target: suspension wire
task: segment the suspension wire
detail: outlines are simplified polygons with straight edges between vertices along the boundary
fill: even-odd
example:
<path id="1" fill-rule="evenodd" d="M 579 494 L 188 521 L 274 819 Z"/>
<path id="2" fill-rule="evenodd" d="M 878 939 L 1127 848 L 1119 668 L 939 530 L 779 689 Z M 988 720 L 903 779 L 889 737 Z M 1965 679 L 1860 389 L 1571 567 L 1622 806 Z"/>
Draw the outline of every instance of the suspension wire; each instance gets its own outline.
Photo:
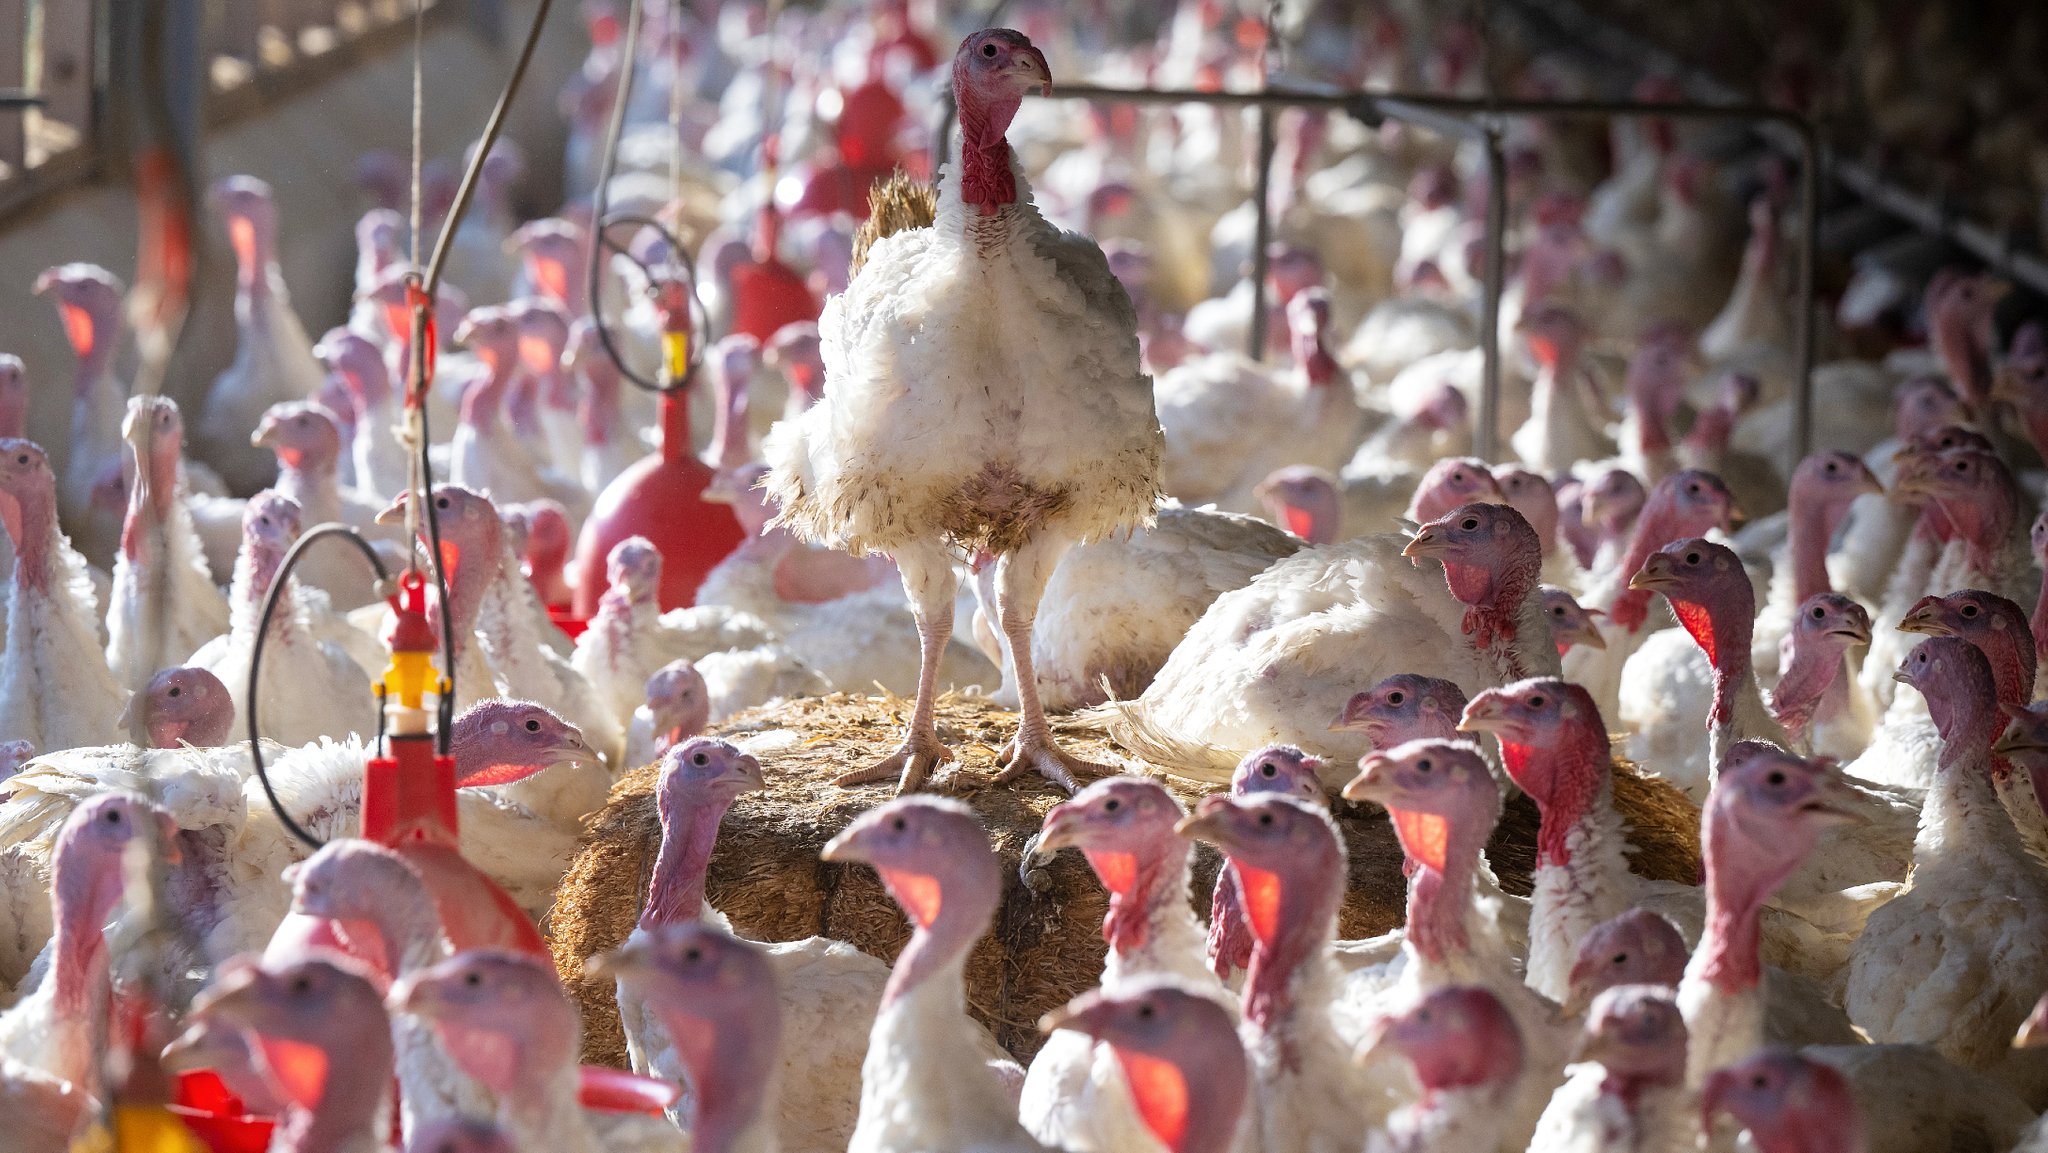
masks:
<path id="1" fill-rule="evenodd" d="M 690 340 L 686 368 L 679 380 L 650 379 L 629 364 L 606 323 L 602 303 L 602 269 L 607 253 L 625 256 L 651 278 L 650 266 L 610 238 L 612 227 L 631 223 L 656 232 L 683 267 L 691 289 L 689 305 L 694 332 L 701 307 L 696 295 L 697 275 L 694 260 L 675 232 L 656 219 L 637 215 L 612 216 L 609 212 L 609 188 L 614 172 L 637 61 L 643 6 L 636 0 L 630 4 L 626 26 L 621 42 L 620 70 L 593 195 L 591 243 L 585 270 L 587 296 L 590 302 L 592 325 L 604 353 L 626 380 L 644 391 L 659 393 L 681 392 L 689 387 L 701 362 L 701 340 Z M 676 134 L 676 179 L 680 181 L 680 112 L 671 111 L 678 118 L 671 124 Z M 667 360 L 664 356 L 662 374 L 667 372 Z"/>
<path id="2" fill-rule="evenodd" d="M 412 128 L 411 245 L 414 267 L 406 282 L 413 314 L 407 423 L 400 431 L 400 440 L 410 440 L 409 489 L 408 535 L 409 571 L 419 571 L 417 519 L 423 513 L 428 536 L 427 563 L 432 570 L 440 607 L 443 671 L 437 690 L 439 722 L 436 744 L 438 754 L 448 754 L 454 706 L 455 662 L 454 630 L 434 497 L 431 492 L 430 429 L 425 404 L 436 330 L 429 318 L 453 236 L 469 207 L 482 166 L 502 130 L 506 114 L 524 78 L 554 0 L 539 0 L 529 32 L 469 161 L 424 273 L 417 271 L 422 207 L 424 34 L 422 0 L 415 0 L 414 81 Z M 253 763 L 270 807 L 290 834 L 316 850 L 322 844 L 286 813 L 268 778 L 262 758 L 258 725 L 258 672 L 265 638 L 288 574 L 311 542 L 335 535 L 351 540 L 371 563 L 383 588 L 391 575 L 368 541 L 351 527 L 330 522 L 307 530 L 286 554 L 257 622 L 247 693 L 247 722 Z"/>
<path id="3" fill-rule="evenodd" d="M 328 522 L 314 527 L 301 535 L 287 551 L 266 593 L 263 607 L 259 615 L 252 649 L 246 689 L 246 719 L 251 756 L 255 772 L 271 808 L 287 831 L 310 848 L 317 850 L 324 844 L 295 821 L 283 807 L 268 776 L 261 748 L 258 703 L 262 657 L 271 621 L 288 583 L 291 572 L 312 544 L 322 539 L 336 538 L 348 541 L 360 551 L 375 571 L 380 584 L 389 579 L 390 573 L 373 546 L 357 529 L 338 522 Z"/>

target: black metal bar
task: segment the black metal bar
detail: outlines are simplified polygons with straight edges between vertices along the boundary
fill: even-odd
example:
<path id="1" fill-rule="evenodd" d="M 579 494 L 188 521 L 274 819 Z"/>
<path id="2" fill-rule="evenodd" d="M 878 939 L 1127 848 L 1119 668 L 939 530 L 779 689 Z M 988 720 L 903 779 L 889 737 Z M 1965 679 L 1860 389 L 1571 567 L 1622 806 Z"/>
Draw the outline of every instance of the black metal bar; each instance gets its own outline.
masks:
<path id="1" fill-rule="evenodd" d="M 1488 187 L 1485 262 L 1481 315 L 1482 383 L 1479 412 L 1474 422 L 1474 454 L 1492 463 L 1500 454 L 1500 404 L 1502 376 L 1499 324 L 1500 303 L 1504 292 L 1507 204 L 1507 165 L 1499 131 L 1488 130 L 1485 142 Z"/>
<path id="2" fill-rule="evenodd" d="M 24 109 L 34 107 L 42 107 L 48 102 L 44 94 L 18 89 L 0 89 L 0 109 Z"/>
<path id="3" fill-rule="evenodd" d="M 1647 117 L 1680 120 L 1749 123 L 1802 157 L 1803 167 L 1797 270 L 1795 352 L 1799 367 L 1794 392 L 1794 437 L 1788 471 L 1810 450 L 1813 358 L 1813 269 L 1816 251 L 1821 152 L 1818 135 L 1810 121 L 1796 113 L 1772 106 L 1747 102 L 1710 103 L 1667 101 L 1525 99 L 1268 87 L 1257 91 L 1208 91 L 1188 89 L 1128 89 L 1089 85 L 1057 85 L 1051 98 L 1155 104 L 1192 103 L 1231 106 L 1340 109 L 1373 125 L 1389 117 L 1446 134 L 1490 140 L 1495 120 L 1506 117 L 1586 118 Z M 1489 367 L 1483 385 L 1474 452 L 1489 459 L 1500 443 L 1498 327 L 1484 325 L 1480 340 Z M 1504 261 L 1505 181 L 1497 179 L 1489 200 L 1487 300 L 1482 300 L 1482 313 L 1496 316 L 1502 284 L 1490 273 Z"/>
<path id="4" fill-rule="evenodd" d="M 1257 158 L 1254 187 L 1255 227 L 1250 269 L 1252 306 L 1248 329 L 1246 354 L 1255 362 L 1263 362 L 1267 341 L 1268 327 L 1266 283 L 1270 260 L 1268 249 L 1272 233 L 1271 208 L 1271 175 L 1276 143 L 1274 121 L 1277 109 L 1270 105 L 1261 105 L 1258 113 Z"/>

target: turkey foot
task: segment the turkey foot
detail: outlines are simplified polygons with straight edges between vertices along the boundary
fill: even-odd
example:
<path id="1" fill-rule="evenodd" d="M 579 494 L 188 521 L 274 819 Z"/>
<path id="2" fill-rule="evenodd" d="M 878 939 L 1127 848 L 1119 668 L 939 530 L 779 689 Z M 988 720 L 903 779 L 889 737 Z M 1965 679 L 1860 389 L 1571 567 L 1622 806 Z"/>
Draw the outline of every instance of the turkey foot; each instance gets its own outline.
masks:
<path id="1" fill-rule="evenodd" d="M 1078 790 L 1075 773 L 1093 776 L 1112 775 L 1114 769 L 1068 753 L 1058 747 L 1045 732 L 1030 734 L 1021 727 L 1017 736 L 1005 745 L 997 758 L 1006 766 L 994 779 L 994 784 L 1006 784 L 1034 770 L 1071 795 Z"/>
<path id="2" fill-rule="evenodd" d="M 926 784 L 935 769 L 956 759 L 952 750 L 938 740 L 935 732 L 921 733 L 913 730 L 894 753 L 870 766 L 850 771 L 833 779 L 834 786 L 849 787 L 893 779 L 898 781 L 896 794 L 900 795 L 916 791 Z"/>

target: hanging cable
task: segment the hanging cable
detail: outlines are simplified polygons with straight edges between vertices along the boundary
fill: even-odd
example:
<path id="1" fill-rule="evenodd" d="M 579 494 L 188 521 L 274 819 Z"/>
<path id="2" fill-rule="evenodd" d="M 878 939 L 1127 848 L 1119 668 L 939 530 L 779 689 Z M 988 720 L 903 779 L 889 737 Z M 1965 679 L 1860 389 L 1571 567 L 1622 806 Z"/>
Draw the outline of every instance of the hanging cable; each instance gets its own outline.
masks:
<path id="1" fill-rule="evenodd" d="M 284 809 L 268 776 L 261 748 L 258 704 L 262 658 L 270 624 L 293 569 L 312 543 L 330 537 L 347 540 L 361 552 L 375 571 L 380 584 L 389 579 L 390 574 L 382 559 L 367 539 L 353 527 L 335 521 L 316 526 L 302 534 L 286 553 L 268 590 L 257 623 L 251 654 L 246 693 L 246 720 L 253 767 L 272 810 L 289 833 L 312 849 L 318 850 L 324 843 L 301 827 Z"/>
<path id="2" fill-rule="evenodd" d="M 672 230 L 657 220 L 642 215 L 609 215 L 609 187 L 613 176 L 637 62 L 643 5 L 637 2 L 631 5 L 621 43 L 620 71 L 592 198 L 592 236 L 586 268 L 586 284 L 594 331 L 605 354 L 627 380 L 644 391 L 662 393 L 688 388 L 701 361 L 701 340 L 691 339 L 685 368 L 679 379 L 670 372 L 665 383 L 660 372 L 651 380 L 628 363 L 606 324 L 602 304 L 602 271 L 607 255 L 623 255 L 651 279 L 651 267 L 611 238 L 612 228 L 630 223 L 656 232 L 681 264 L 691 288 L 690 308 L 693 333 L 698 330 L 699 303 L 696 297 L 696 268 L 689 252 Z M 676 126 L 678 145 L 680 150 L 680 127 Z M 679 178 L 679 152 L 675 161 Z"/>

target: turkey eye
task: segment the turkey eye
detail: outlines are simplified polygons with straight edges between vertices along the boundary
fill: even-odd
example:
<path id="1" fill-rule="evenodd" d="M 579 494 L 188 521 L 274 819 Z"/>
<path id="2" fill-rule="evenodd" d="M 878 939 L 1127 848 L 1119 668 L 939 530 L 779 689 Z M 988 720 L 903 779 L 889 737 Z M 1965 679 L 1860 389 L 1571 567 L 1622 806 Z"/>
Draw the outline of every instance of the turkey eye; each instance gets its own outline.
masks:
<path id="1" fill-rule="evenodd" d="M 1700 563 L 1700 555 L 1696 551 L 1686 554 L 1685 561 L 1688 565 L 1696 565 Z"/>
<path id="2" fill-rule="evenodd" d="M 449 499 L 445 496 L 436 498 L 436 508 L 442 510 L 446 510 L 451 507 Z"/>
<path id="3" fill-rule="evenodd" d="M 694 963 L 700 960 L 702 956 L 701 950 L 696 947 L 691 947 L 684 952 L 684 959 L 688 962 Z"/>
<path id="4" fill-rule="evenodd" d="M 1615 955 L 1612 962 L 1616 965 L 1625 964 L 1628 959 L 1628 955 L 1625 951 Z"/>
<path id="5" fill-rule="evenodd" d="M 1565 615 L 1565 608 L 1561 605 L 1556 605 L 1551 608 L 1551 614 L 1562 619 Z"/>
<path id="6" fill-rule="evenodd" d="M 118 825 L 121 821 L 121 815 L 118 811 L 110 810 L 104 816 L 105 822 L 111 825 Z"/>
<path id="7" fill-rule="evenodd" d="M 1545 699 L 1541 694 L 1530 698 L 1528 703 L 1531 708 L 1540 709 L 1544 707 Z"/>
<path id="8" fill-rule="evenodd" d="M 1767 776 L 1767 783 L 1776 786 L 1783 785 L 1786 779 L 1785 774 L 1781 771 L 1774 771 Z"/>
<path id="9" fill-rule="evenodd" d="M 1432 771 L 1432 762 L 1426 759 L 1417 762 L 1416 766 L 1419 771 L 1426 773 Z"/>
<path id="10" fill-rule="evenodd" d="M 1818 620 L 1824 619 L 1825 615 L 1825 609 L 1820 606 L 1816 606 L 1812 611 L 1811 615 L 1813 619 Z"/>
<path id="11" fill-rule="evenodd" d="M 1277 766 L 1273 763 L 1269 761 L 1260 763 L 1259 770 L 1262 775 L 1269 778 L 1277 776 Z"/>
<path id="12" fill-rule="evenodd" d="M 1153 1006 L 1149 1004 L 1141 1004 L 1137 1010 L 1137 1015 L 1140 1019 L 1149 1020 L 1155 1016 L 1155 1011 Z"/>
<path id="13" fill-rule="evenodd" d="M 1390 705 L 1398 706 L 1402 704 L 1405 698 L 1403 693 L 1396 691 L 1390 693 L 1387 698 Z"/>
<path id="14" fill-rule="evenodd" d="M 985 44 L 981 50 L 983 57 L 993 59 L 998 55 L 998 49 L 992 44 Z"/>
<path id="15" fill-rule="evenodd" d="M 1753 1088 L 1761 1090 L 1767 1087 L 1768 1082 L 1766 1076 L 1759 1074 L 1752 1078 L 1752 1084 Z"/>
<path id="16" fill-rule="evenodd" d="M 1834 472 L 1839 471 L 1835 466 L 1835 461 L 1828 461 L 1828 472 Z"/>
<path id="17" fill-rule="evenodd" d="M 30 457 L 26 454 L 22 454 L 17 456 L 17 463 L 24 466 L 30 463 Z"/>
<path id="18" fill-rule="evenodd" d="M 480 974 L 472 971 L 464 975 L 464 984 L 470 987 L 478 987 L 482 983 Z"/>
<path id="19" fill-rule="evenodd" d="M 173 685 L 168 691 L 167 695 L 172 698 L 176 698 L 180 696 L 182 692 L 181 688 Z"/>
<path id="20" fill-rule="evenodd" d="M 1965 605 L 1961 611 L 1961 615 L 1967 618 L 1971 618 L 1977 615 L 1978 610 L 1976 606 L 1972 605 Z"/>
<path id="21" fill-rule="evenodd" d="M 897 832 L 901 832 L 905 830 L 907 826 L 905 819 L 899 816 L 894 819 L 891 823 L 892 829 Z"/>
<path id="22" fill-rule="evenodd" d="M 1467 531 L 1475 531 L 1479 526 L 1479 522 L 1477 518 L 1473 517 L 1467 517 L 1461 523 L 1461 528 Z"/>
<path id="23" fill-rule="evenodd" d="M 1273 823 L 1273 816 L 1269 813 L 1263 813 L 1259 815 L 1258 822 L 1262 827 L 1270 827 Z"/>
<path id="24" fill-rule="evenodd" d="M 530 732 L 539 732 L 541 727 L 539 720 L 530 718 L 525 723 L 526 730 Z"/>
<path id="25" fill-rule="evenodd" d="M 1112 798 L 1105 802 L 1104 811 L 1113 813 L 1117 811 L 1121 808 L 1121 803 L 1118 799 Z"/>
<path id="26" fill-rule="evenodd" d="M 1699 486 L 1696 484 L 1690 484 L 1686 487 L 1688 492 L 1696 495 L 1701 491 Z"/>
<path id="27" fill-rule="evenodd" d="M 291 984 L 291 991 L 296 994 L 304 994 L 310 992 L 311 988 L 311 982 L 306 978 L 302 976 L 295 979 Z"/>
<path id="28" fill-rule="evenodd" d="M 691 760 L 693 765 L 700 767 L 707 765 L 709 759 L 706 754 L 700 751 L 692 756 Z"/>

